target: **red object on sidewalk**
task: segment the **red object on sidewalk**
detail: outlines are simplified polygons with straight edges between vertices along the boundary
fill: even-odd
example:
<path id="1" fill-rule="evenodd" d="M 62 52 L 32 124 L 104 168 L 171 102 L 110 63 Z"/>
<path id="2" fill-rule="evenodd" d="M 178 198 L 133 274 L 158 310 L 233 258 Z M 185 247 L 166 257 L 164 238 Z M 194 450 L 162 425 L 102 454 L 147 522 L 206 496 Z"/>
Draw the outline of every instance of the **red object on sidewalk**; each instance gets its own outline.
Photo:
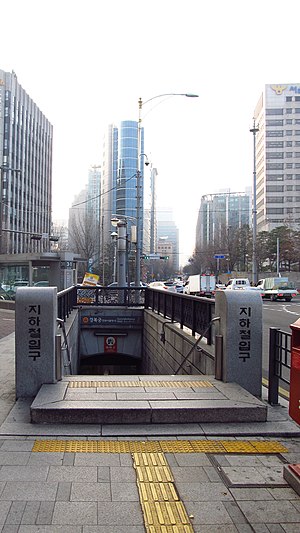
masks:
<path id="1" fill-rule="evenodd" d="M 293 419 L 296 423 L 300 424 L 300 318 L 294 323 L 289 326 L 292 330 L 291 353 L 291 361 L 290 384 L 289 410 L 289 414 Z"/>
<path id="2" fill-rule="evenodd" d="M 296 474 L 299 478 L 300 476 L 300 464 L 290 464 L 289 467 L 289 469 L 293 471 L 295 475 Z"/>

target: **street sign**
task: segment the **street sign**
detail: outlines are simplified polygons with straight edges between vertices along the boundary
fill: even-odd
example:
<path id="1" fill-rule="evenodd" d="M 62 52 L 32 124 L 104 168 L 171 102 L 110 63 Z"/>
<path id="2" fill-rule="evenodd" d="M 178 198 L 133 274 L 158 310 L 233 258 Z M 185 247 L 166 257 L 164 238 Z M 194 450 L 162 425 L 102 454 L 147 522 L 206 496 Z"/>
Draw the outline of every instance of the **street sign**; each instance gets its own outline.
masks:
<path id="1" fill-rule="evenodd" d="M 225 255 L 223 254 L 215 254 L 214 257 L 216 259 L 224 259 L 225 257 Z"/>

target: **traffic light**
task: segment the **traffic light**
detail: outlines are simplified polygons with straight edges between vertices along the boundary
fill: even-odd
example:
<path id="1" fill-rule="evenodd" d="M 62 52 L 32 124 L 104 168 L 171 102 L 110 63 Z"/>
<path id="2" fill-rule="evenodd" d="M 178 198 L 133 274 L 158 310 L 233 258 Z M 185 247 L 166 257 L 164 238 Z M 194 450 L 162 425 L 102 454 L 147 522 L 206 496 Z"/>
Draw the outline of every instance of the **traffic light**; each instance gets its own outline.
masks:
<path id="1" fill-rule="evenodd" d="M 160 256 L 160 259 L 164 260 L 168 260 L 169 258 L 169 256 Z"/>
<path id="2" fill-rule="evenodd" d="M 147 260 L 149 259 L 149 256 L 147 255 L 142 255 L 142 259 Z"/>

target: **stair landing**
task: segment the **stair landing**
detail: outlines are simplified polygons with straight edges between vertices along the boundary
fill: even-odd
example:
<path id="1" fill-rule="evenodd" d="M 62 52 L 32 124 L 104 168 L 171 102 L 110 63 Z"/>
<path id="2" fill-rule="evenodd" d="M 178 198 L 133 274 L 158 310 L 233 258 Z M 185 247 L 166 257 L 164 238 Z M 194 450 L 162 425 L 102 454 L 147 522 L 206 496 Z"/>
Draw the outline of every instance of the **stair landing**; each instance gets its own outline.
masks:
<path id="1" fill-rule="evenodd" d="M 169 424 L 213 422 L 218 423 L 241 422 L 266 422 L 268 406 L 235 383 L 224 383 L 211 376 L 162 376 L 144 375 L 122 376 L 80 376 L 67 376 L 61 381 L 54 384 L 43 384 L 30 408 L 31 423 L 68 424 Z"/>

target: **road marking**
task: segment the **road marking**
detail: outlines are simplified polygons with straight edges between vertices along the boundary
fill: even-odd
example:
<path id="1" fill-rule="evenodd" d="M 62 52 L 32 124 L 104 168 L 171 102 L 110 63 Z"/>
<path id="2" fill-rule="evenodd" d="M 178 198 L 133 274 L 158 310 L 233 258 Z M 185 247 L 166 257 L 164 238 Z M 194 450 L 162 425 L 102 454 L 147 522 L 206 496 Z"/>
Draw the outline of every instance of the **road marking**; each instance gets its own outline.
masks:
<path id="1" fill-rule="evenodd" d="M 283 310 L 290 314 L 292 314 L 298 316 L 299 314 L 299 313 L 291 311 L 288 310 L 286 305 L 283 305 Z"/>
<path id="2" fill-rule="evenodd" d="M 286 399 L 289 400 L 289 392 L 281 387 L 278 387 L 278 389 L 279 395 L 280 395 Z M 263 386 L 267 387 L 268 389 L 269 385 L 269 380 L 265 378 L 262 378 L 262 382 Z"/>

